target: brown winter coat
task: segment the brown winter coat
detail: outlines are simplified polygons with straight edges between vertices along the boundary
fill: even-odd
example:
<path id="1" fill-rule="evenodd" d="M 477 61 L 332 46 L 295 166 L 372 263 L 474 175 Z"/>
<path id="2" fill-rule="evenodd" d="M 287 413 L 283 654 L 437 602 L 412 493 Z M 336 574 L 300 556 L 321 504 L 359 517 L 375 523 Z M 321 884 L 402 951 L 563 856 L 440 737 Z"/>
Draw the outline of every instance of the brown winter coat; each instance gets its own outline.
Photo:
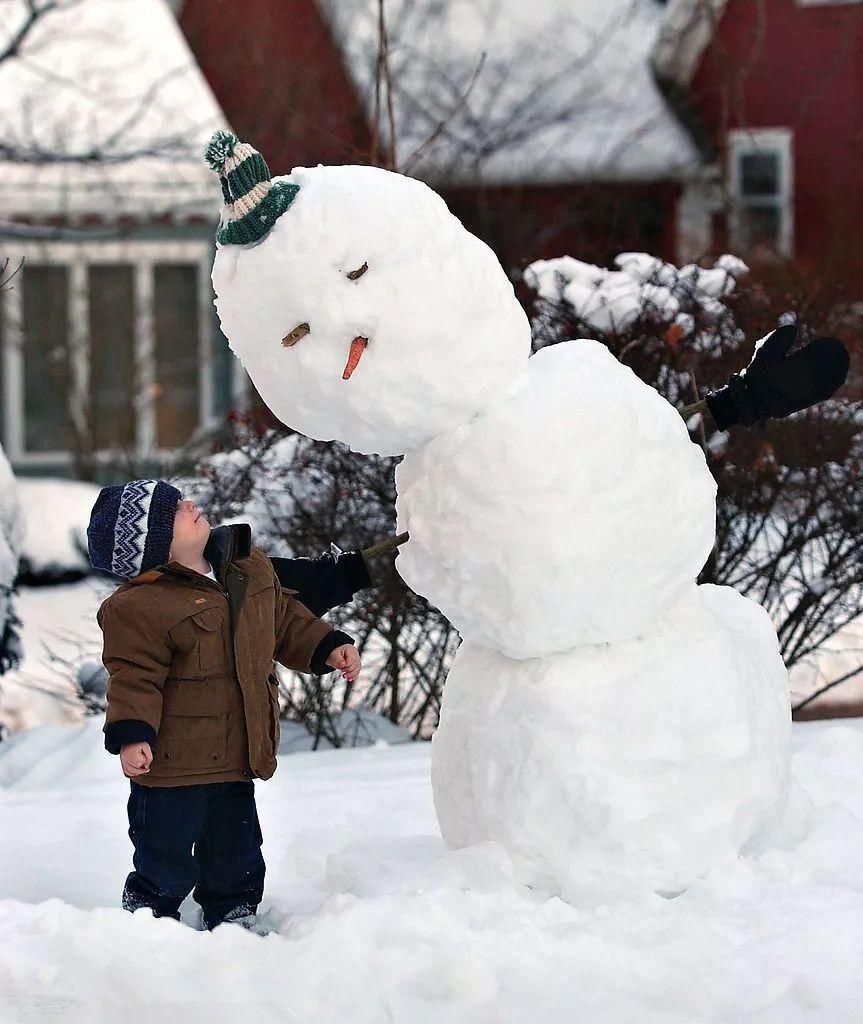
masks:
<path id="1" fill-rule="evenodd" d="M 134 781 L 147 786 L 174 786 L 271 777 L 275 771 L 279 732 L 278 688 L 273 672 L 273 659 L 294 670 L 328 672 L 325 660 L 336 647 L 352 640 L 312 614 L 280 584 L 268 557 L 252 545 L 247 523 L 214 529 L 203 554 L 213 566 L 218 583 L 174 560 L 121 584 L 101 605 L 96 616 L 103 633 L 103 661 L 109 673 L 105 747 L 117 754 L 124 742 L 150 741 L 154 755 L 151 770 Z"/>

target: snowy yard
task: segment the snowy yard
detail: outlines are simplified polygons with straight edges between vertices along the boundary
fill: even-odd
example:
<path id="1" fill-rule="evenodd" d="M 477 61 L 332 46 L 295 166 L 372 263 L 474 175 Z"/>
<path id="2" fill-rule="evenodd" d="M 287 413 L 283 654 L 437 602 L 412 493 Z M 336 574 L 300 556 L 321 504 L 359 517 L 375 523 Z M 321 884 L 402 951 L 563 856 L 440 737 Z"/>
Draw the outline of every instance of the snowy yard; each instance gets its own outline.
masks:
<path id="1" fill-rule="evenodd" d="M 114 760 L 101 749 L 100 722 L 91 720 L 80 727 L 48 727 L 18 735 L 0 749 L 0 1019 L 3 1024 L 38 1021 L 89 1024 L 148 1021 L 219 1024 L 241 1020 L 331 1022 L 584 1022 L 607 1024 L 860 1022 L 859 952 L 863 937 L 863 726 L 842 724 L 796 725 L 794 771 L 812 796 L 803 840 L 797 847 L 720 869 L 676 899 L 574 906 L 533 893 L 511 882 L 504 852 L 490 847 L 446 853 L 438 836 L 429 783 L 429 746 L 422 745 L 304 754 L 283 758 L 275 780 L 257 787 L 269 870 L 264 909 L 274 932 L 264 938 L 227 925 L 212 934 L 117 908 L 131 852 L 125 833 L 125 782 Z"/>
<path id="2" fill-rule="evenodd" d="M 605 0 L 504 4 L 496 0 L 337 0 L 240 6 L 146 0 L 89 0 L 8 0 L 0 17 L 3 234 L 13 258 L 0 260 L 0 364 L 4 401 L 0 477 L 0 1024 L 863 1024 L 863 718 L 791 725 L 787 706 L 847 676 L 836 702 L 860 699 L 863 622 L 857 566 L 861 497 L 859 402 L 832 401 L 849 371 L 845 346 L 811 331 L 859 333 L 855 268 L 820 281 L 801 205 L 821 221 L 798 117 L 753 118 L 751 101 L 772 77 L 748 73 L 783 41 L 760 23 L 741 78 L 723 3 Z M 125 814 L 130 784 L 104 746 L 93 680 L 105 677 L 96 610 L 116 584 L 89 574 L 90 565 L 136 582 L 102 617 L 117 748 L 154 743 L 153 782 L 270 774 L 279 694 L 266 681 L 272 651 L 295 672 L 345 669 L 286 707 L 307 723 L 330 692 L 341 736 L 359 703 L 368 746 L 313 752 L 301 722 L 285 723 L 278 775 L 256 787 L 268 873 L 256 931 L 228 924 L 206 932 L 190 899 L 179 922 L 120 909 L 132 855 Z M 206 549 L 209 526 L 178 492 L 218 519 L 248 523 L 257 546 L 273 555 L 337 542 L 362 548 L 369 571 L 295 567 L 288 591 L 335 613 L 361 649 L 366 677 L 358 682 L 343 640 L 309 621 L 227 525 Z M 244 915 L 260 897 L 250 857 L 220 851 L 231 871 L 208 871 L 211 893 Z M 726 240 L 738 250 L 708 267 L 622 251 L 609 269 L 558 252 L 611 253 L 619 227 L 627 250 L 657 243 L 694 261 Z M 149 480 L 113 487 L 31 475 L 42 471 L 107 480 L 175 468 L 178 493 Z M 290 6 L 292 78 L 279 59 L 247 60 L 248 43 L 279 39 Z M 836 97 L 808 116 L 831 125 L 853 91 L 837 63 L 824 80 Z M 166 868 L 165 836 L 183 832 L 142 802 L 135 826 L 156 825 L 155 859 Z M 803 111 L 825 90 L 791 48 Z M 702 102 L 702 86 L 737 96 L 721 125 Z M 797 411 L 804 419 L 784 437 L 760 429 Z M 258 403 L 297 435 L 273 441 Z M 704 569 L 761 600 L 694 581 Z M 437 729 L 434 744 L 404 742 L 408 728 Z M 702 133 L 729 155 L 723 168 L 702 151 Z M 855 162 L 833 179 L 853 195 Z M 194 572 L 146 574 L 170 560 Z M 758 425 L 739 450 L 729 431 Z M 267 99 L 290 94 L 295 119 Z M 211 569 L 225 596 L 193 574 Z"/>

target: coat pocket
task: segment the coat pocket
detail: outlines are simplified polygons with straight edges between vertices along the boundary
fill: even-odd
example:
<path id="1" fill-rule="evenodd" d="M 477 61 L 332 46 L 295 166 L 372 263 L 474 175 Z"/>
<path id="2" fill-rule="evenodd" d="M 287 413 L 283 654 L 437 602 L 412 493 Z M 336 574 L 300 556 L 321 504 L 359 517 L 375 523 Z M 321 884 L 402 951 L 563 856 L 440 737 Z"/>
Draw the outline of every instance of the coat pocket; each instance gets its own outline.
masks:
<path id="1" fill-rule="evenodd" d="M 224 619 L 220 610 L 216 608 L 204 608 L 182 620 L 172 629 L 172 636 L 175 646 L 172 674 L 180 679 L 201 679 L 225 669 L 226 665 Z"/>
<path id="2" fill-rule="evenodd" d="M 198 679 L 168 678 L 163 691 L 162 715 L 170 717 L 176 716 L 187 717 L 214 717 L 222 715 L 226 709 L 227 686 L 218 680 L 202 681 Z"/>
<path id="3" fill-rule="evenodd" d="M 154 758 L 157 767 L 167 773 L 184 772 L 207 772 L 224 766 L 227 758 L 227 740 L 225 719 L 219 715 L 194 715 L 164 714 L 159 728 Z"/>
<path id="4" fill-rule="evenodd" d="M 224 651 L 222 630 L 223 624 L 223 617 L 220 611 L 214 608 L 207 608 L 196 613 L 190 617 L 197 642 L 198 658 L 201 674 L 205 675 L 222 667 L 224 662 Z"/>

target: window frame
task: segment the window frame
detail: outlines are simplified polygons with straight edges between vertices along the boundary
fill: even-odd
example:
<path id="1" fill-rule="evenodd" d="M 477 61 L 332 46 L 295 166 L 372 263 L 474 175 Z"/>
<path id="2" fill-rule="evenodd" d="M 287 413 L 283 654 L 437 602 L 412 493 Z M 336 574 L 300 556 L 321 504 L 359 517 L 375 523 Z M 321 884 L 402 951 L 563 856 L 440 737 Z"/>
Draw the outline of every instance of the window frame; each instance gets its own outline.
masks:
<path id="1" fill-rule="evenodd" d="M 157 264 L 195 264 L 198 268 L 198 331 L 199 391 L 198 428 L 213 429 L 222 419 L 213 409 L 214 392 L 213 359 L 214 328 L 210 274 L 213 252 L 211 241 L 195 240 L 54 242 L 15 242 L 15 260 L 34 263 L 65 266 L 68 270 L 70 367 L 73 390 L 70 407 L 72 421 L 83 422 L 89 398 L 88 291 L 88 266 L 102 264 L 116 264 L 132 266 L 135 334 L 133 341 L 134 362 L 141 367 L 141 395 L 135 405 L 135 458 L 170 461 L 178 448 L 156 448 L 156 396 L 146 386 L 155 382 L 155 335 L 153 317 L 154 269 Z M 0 356 L 4 363 L 1 378 L 4 393 L 0 397 L 0 413 L 3 417 L 4 448 L 11 463 L 24 469 L 73 464 L 73 452 L 67 449 L 38 452 L 25 452 L 23 324 L 22 288 L 12 285 L 0 293 L 0 316 L 3 322 Z M 241 408 L 247 399 L 247 376 L 239 360 L 232 361 L 231 391 Z M 98 465 L 114 462 L 120 449 L 110 448 L 92 453 Z"/>
<path id="2" fill-rule="evenodd" d="M 731 129 L 728 135 L 728 183 L 731 202 L 729 230 L 731 245 L 737 249 L 746 249 L 749 244 L 743 223 L 742 211 L 748 207 L 776 208 L 779 212 L 779 228 L 776 245 L 778 255 L 788 258 L 793 257 L 794 245 L 794 210 L 793 131 L 788 128 L 760 128 L 756 129 Z M 778 156 L 779 189 L 775 200 L 771 197 L 745 197 L 742 192 L 741 157 L 748 155 L 774 151 Z"/>

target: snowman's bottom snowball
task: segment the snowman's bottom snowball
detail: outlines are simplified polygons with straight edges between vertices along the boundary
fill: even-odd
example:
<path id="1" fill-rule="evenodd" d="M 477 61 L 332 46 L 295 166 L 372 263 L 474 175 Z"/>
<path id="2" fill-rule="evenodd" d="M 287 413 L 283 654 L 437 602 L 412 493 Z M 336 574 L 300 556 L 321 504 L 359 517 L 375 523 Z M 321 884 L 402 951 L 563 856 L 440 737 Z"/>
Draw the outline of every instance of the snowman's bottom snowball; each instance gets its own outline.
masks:
<path id="1" fill-rule="evenodd" d="M 635 887 L 667 894 L 679 892 L 716 864 L 732 859 L 770 827 L 782 812 L 788 789 L 790 721 L 787 675 L 767 612 L 727 587 L 693 587 L 657 635 L 613 645 L 579 648 L 543 659 L 512 660 L 495 651 L 465 641 L 459 649 L 445 687 L 441 721 L 432 746 L 432 776 L 435 806 L 443 837 L 452 848 L 493 840 L 509 851 L 521 880 L 576 901 Z"/>

